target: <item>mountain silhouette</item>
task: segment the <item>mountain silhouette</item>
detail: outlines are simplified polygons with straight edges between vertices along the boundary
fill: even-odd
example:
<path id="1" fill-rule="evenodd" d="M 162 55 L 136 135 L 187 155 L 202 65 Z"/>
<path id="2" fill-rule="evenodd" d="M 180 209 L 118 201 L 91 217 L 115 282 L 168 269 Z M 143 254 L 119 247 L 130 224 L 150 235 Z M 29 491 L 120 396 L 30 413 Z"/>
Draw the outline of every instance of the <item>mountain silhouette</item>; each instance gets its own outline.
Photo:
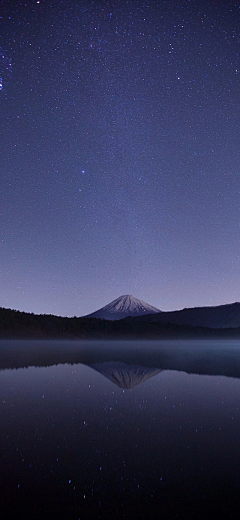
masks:
<path id="1" fill-rule="evenodd" d="M 235 328 L 240 327 L 240 303 L 234 303 L 211 307 L 203 307 L 187 308 L 177 311 L 163 312 L 156 314 L 149 315 L 138 319 L 150 322 L 156 322 L 164 324 L 173 324 L 183 326 L 181 325 L 196 327 L 206 327 L 218 329 Z"/>
<path id="2" fill-rule="evenodd" d="M 144 315 L 158 313 L 162 311 L 152 306 L 147 303 L 140 300 L 131 295 L 123 295 L 118 298 L 105 306 L 94 312 L 84 317 L 87 318 L 95 318 L 109 320 L 119 320 L 124 318 L 128 316 L 140 316 Z"/>

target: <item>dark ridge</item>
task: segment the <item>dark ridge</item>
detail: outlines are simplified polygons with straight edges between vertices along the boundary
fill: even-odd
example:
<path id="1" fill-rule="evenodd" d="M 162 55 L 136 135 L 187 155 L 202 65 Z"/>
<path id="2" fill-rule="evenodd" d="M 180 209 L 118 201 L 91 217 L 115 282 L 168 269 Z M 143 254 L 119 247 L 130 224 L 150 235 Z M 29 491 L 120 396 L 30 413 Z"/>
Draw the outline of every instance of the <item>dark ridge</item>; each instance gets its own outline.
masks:
<path id="1" fill-rule="evenodd" d="M 178 325 L 190 325 L 194 327 L 221 328 L 236 328 L 240 327 L 240 305 L 239 301 L 234 303 L 211 307 L 205 307 L 185 308 L 181 310 L 168 312 L 164 312 L 138 317 L 129 317 L 124 319 L 135 321 L 139 320 L 143 321 L 163 323 L 170 323 Z"/>
<path id="2" fill-rule="evenodd" d="M 0 338 L 9 339 L 157 339 L 201 339 L 240 338 L 240 327 L 219 329 L 188 325 L 181 325 L 173 323 L 163 323 L 153 320 L 150 322 L 146 315 L 141 319 L 134 318 L 117 321 L 111 321 L 93 318 L 68 318 L 51 315 L 36 315 L 32 313 L 27 313 L 4 308 L 0 308 Z"/>

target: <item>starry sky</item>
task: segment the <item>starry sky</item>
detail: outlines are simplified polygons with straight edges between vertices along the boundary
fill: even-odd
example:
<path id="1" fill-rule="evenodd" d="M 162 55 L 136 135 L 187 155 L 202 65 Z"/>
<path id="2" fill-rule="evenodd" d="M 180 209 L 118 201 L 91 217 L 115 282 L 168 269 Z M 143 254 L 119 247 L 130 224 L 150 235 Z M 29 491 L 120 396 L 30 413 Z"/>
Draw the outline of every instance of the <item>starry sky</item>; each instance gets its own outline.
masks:
<path id="1" fill-rule="evenodd" d="M 74 316 L 80 316 L 94 311 L 123 294 L 131 294 L 162 310 L 172 310 L 196 306 L 217 305 L 239 301 L 240 170 L 239 110 L 240 50 L 240 4 L 230 0 L 152 0 L 148 2 L 140 0 L 45 0 L 13 1 L 1 1 L 0 76 L 1 138 L 0 186 L 1 218 L 0 224 L 1 306 L 29 312 Z"/>

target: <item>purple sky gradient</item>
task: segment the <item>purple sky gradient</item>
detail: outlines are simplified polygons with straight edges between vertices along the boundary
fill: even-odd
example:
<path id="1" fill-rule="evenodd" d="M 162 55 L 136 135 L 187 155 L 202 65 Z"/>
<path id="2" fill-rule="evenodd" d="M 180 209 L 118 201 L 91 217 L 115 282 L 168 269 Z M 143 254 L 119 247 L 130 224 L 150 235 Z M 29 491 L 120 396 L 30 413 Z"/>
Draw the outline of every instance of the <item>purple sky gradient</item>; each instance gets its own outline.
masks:
<path id="1" fill-rule="evenodd" d="M 162 310 L 172 310 L 195 306 L 216 305 L 239 301 L 240 163 L 239 115 L 240 45 L 240 8 L 232 1 L 116 1 L 41 1 L 5 2 L 2 7 L 0 95 L 1 113 L 1 254 L 1 306 L 37 313 L 78 316 L 92 312 L 123 294 L 130 294 Z"/>

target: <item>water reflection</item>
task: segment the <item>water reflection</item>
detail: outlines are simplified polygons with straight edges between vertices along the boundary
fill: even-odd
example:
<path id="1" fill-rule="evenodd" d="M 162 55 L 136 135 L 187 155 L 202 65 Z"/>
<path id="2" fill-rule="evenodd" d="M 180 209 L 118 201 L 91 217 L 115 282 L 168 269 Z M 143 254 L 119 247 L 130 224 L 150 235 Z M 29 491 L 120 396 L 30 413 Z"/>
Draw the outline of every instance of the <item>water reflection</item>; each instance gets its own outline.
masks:
<path id="1" fill-rule="evenodd" d="M 178 370 L 190 373 L 214 375 L 222 375 L 240 378 L 240 340 L 198 341 L 78 341 L 59 341 L 23 340 L 19 341 L 7 340 L 0 340 L 0 369 L 11 368 L 21 368 L 31 366 L 48 366 L 67 363 L 75 364 L 82 363 L 90 366 L 96 364 L 113 361 L 122 362 L 128 365 L 137 365 L 163 370 Z"/>
<path id="2" fill-rule="evenodd" d="M 0 403 L 1 428 L 0 435 L 1 467 L 0 477 L 2 518 L 40 519 L 45 518 L 84 519 L 137 518 L 165 519 L 180 518 L 236 518 L 234 511 L 239 507 L 240 473 L 240 380 L 236 378 L 193 374 L 144 364 L 145 355 L 141 349 L 122 360 L 106 359 L 106 352 L 86 355 L 84 364 L 21 368 L 17 370 L 1 370 L 0 375 L 1 398 Z M 185 366 L 191 361 L 186 357 Z M 155 359 L 150 353 L 150 362 Z M 164 355 L 160 358 L 164 365 Z M 138 363 L 133 363 L 134 356 Z"/>
<path id="3" fill-rule="evenodd" d="M 91 365 L 92 368 L 114 383 L 121 388 L 125 389 L 129 389 L 153 377 L 161 372 L 161 369 L 139 366 L 141 365 L 129 365 L 123 362 L 111 361 L 107 362 L 96 364 Z"/>

